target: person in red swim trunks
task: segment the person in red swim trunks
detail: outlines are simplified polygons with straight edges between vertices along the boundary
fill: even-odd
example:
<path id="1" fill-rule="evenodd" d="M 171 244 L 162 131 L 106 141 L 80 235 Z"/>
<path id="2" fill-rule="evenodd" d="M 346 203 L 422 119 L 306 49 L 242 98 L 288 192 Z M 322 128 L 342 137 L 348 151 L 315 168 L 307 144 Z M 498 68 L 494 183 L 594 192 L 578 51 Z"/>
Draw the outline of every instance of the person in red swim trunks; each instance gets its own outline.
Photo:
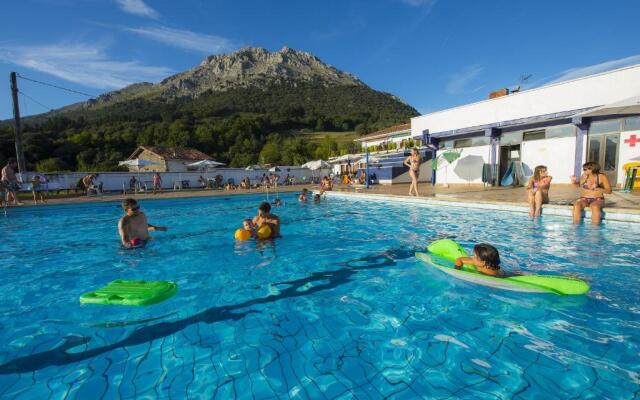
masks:
<path id="1" fill-rule="evenodd" d="M 166 227 L 150 225 L 144 213 L 140 211 L 140 207 L 135 199 L 128 198 L 123 200 L 122 205 L 125 215 L 119 220 L 118 229 L 121 241 L 123 247 L 128 248 L 143 247 L 151 238 L 148 231 L 167 231 Z"/>

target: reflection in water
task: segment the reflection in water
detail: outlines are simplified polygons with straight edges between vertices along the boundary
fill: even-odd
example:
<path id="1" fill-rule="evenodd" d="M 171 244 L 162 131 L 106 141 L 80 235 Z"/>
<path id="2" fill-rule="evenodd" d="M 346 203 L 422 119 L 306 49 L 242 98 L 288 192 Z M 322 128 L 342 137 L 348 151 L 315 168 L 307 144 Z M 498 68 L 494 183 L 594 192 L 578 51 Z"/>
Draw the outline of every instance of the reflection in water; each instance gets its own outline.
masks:
<path id="1" fill-rule="evenodd" d="M 352 260 L 338 264 L 339 268 L 331 271 L 315 272 L 306 277 L 294 280 L 272 283 L 279 289 L 266 297 L 252 299 L 241 303 L 224 306 L 212 307 L 189 317 L 170 322 L 163 322 L 139 328 L 123 339 L 111 344 L 94 348 L 81 352 L 69 352 L 72 348 L 88 343 L 92 338 L 72 335 L 65 336 L 62 343 L 51 350 L 36 353 L 12 360 L 0 366 L 0 374 L 9 374 L 25 372 L 31 372 L 55 365 L 66 365 L 95 357 L 113 350 L 129 346 L 134 346 L 172 335 L 193 324 L 202 323 L 212 324 L 219 321 L 240 320 L 247 315 L 261 312 L 256 310 L 243 310 L 248 307 L 270 303 L 285 299 L 312 295 L 319 292 L 333 289 L 353 281 L 359 272 L 387 267 L 396 265 L 396 261 L 414 257 L 415 249 L 394 249 Z"/>

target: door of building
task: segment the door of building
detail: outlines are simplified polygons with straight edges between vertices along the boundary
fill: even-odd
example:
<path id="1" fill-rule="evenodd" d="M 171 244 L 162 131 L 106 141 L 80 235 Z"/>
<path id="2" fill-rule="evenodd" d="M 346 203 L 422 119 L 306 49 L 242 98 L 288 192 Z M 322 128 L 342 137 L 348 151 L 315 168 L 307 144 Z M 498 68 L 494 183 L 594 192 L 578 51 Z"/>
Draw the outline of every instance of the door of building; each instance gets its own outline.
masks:
<path id="1" fill-rule="evenodd" d="M 590 136 L 588 141 L 587 156 L 587 161 L 596 162 L 601 165 L 601 172 L 607 175 L 611 185 L 613 188 L 617 183 L 617 170 L 620 135 L 619 133 L 614 133 L 612 134 L 607 134 L 594 136 Z"/>
<path id="2" fill-rule="evenodd" d="M 499 178 L 498 182 L 501 182 L 507 171 L 512 161 L 521 161 L 521 156 L 520 152 L 521 148 L 520 144 L 516 144 L 514 145 L 508 145 L 500 146 L 499 171 Z"/>

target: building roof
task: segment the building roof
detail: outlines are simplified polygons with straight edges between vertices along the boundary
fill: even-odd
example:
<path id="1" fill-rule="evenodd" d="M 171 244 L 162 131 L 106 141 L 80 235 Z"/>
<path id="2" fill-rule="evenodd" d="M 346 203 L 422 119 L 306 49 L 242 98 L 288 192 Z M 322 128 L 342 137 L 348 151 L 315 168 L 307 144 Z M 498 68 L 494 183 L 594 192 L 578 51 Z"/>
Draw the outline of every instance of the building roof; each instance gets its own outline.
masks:
<path id="1" fill-rule="evenodd" d="M 598 107 L 640 95 L 640 64 L 565 81 L 557 82 L 496 98 L 468 104 L 411 118 L 412 137 L 420 137 L 426 131 L 435 137 L 445 137 L 490 128 L 502 129 L 509 127 L 566 119 Z"/>
<path id="2" fill-rule="evenodd" d="M 145 150 L 146 150 L 166 160 L 188 160 L 192 161 L 209 160 L 211 159 L 211 157 L 196 149 L 185 147 L 174 147 L 152 146 L 139 146 L 131 155 L 128 159 L 135 159 Z"/>
<path id="3" fill-rule="evenodd" d="M 366 141 L 379 139 L 388 137 L 393 136 L 394 133 L 407 132 L 411 130 L 411 126 L 410 122 L 405 124 L 397 125 L 370 133 L 363 136 L 355 140 L 358 141 Z"/>

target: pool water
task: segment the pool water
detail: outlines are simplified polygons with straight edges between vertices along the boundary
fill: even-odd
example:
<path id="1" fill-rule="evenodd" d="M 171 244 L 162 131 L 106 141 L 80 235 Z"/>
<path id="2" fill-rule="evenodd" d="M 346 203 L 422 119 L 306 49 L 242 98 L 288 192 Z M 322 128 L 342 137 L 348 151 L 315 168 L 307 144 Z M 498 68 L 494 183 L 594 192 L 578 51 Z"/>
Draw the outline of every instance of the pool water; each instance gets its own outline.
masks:
<path id="1" fill-rule="evenodd" d="M 547 217 L 535 223 L 522 214 L 328 197 L 321 205 L 296 203 L 294 195 L 285 195 L 286 205 L 273 211 L 282 217 L 282 238 L 272 242 L 234 242 L 233 233 L 243 218 L 252 216 L 263 196 L 145 201 L 140 203 L 151 223 L 170 227 L 168 232 L 151 233 L 157 239 L 144 249 L 130 251 L 119 249 L 116 224 L 122 212 L 116 203 L 10 209 L 8 218 L 0 218 L 2 269 L 0 305 L 0 397 L 9 399 L 228 398 L 258 399 L 501 398 L 545 399 L 558 398 L 637 398 L 640 394 L 640 240 L 640 226 L 610 223 L 600 227 L 572 226 L 567 218 Z M 586 297 L 515 293 L 465 283 L 426 266 L 414 257 L 430 240 L 452 237 L 468 248 L 478 241 L 493 243 L 500 250 L 504 268 L 544 274 L 575 274 L 591 282 L 592 290 Z M 172 280 L 179 284 L 179 293 L 168 301 L 148 307 L 79 305 L 78 296 L 116 279 Z"/>

